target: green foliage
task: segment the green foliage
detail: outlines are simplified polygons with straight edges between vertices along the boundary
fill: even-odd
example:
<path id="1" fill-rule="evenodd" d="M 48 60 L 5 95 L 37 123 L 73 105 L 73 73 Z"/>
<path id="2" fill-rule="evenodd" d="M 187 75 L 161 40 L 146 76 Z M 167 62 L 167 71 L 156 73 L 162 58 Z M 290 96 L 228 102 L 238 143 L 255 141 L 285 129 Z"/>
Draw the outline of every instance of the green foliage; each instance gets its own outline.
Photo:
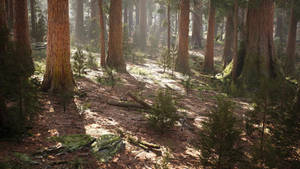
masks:
<path id="1" fill-rule="evenodd" d="M 219 96 L 218 101 L 218 106 L 212 113 L 208 115 L 208 119 L 202 122 L 202 128 L 200 132 L 200 141 L 201 159 L 202 165 L 206 167 L 217 168 L 234 168 L 241 161 L 243 157 L 243 153 L 241 152 L 241 148 L 240 144 L 241 140 L 241 132 L 238 126 L 237 119 L 232 111 L 232 103 L 226 100 Z"/>
<path id="2" fill-rule="evenodd" d="M 94 69 L 96 69 L 98 66 L 96 62 L 96 59 L 94 55 L 93 57 L 93 55 L 90 51 L 87 56 L 87 63 L 86 64 L 87 68 Z"/>
<path id="3" fill-rule="evenodd" d="M 117 84 L 117 83 L 121 81 L 122 80 L 118 77 L 115 76 L 117 76 L 117 72 L 115 70 L 108 67 L 105 68 L 103 74 L 104 72 L 103 76 L 98 76 L 97 79 L 98 83 L 102 84 L 100 85 L 111 86 L 113 89 Z"/>
<path id="4" fill-rule="evenodd" d="M 74 61 L 73 62 L 73 70 L 80 78 L 83 74 L 87 73 L 85 71 L 87 67 L 85 61 L 86 60 L 85 56 L 83 52 L 80 48 L 77 48 L 77 50 L 73 56 Z"/>
<path id="5" fill-rule="evenodd" d="M 152 126 L 157 130 L 163 132 L 167 129 L 168 129 L 172 128 L 175 124 L 178 119 L 179 121 L 179 117 L 177 113 L 177 108 L 175 107 L 175 103 L 169 91 L 165 89 L 166 90 L 159 90 L 158 95 L 157 93 L 156 99 L 154 103 L 152 112 L 151 113 L 148 118 L 151 126 Z"/>
<path id="6" fill-rule="evenodd" d="M 79 134 L 75 134 L 77 135 L 71 135 L 55 137 L 53 137 L 50 139 L 57 142 L 61 142 L 63 147 L 67 149 L 69 151 L 75 151 L 80 149 L 90 144 L 94 140 L 91 136 L 87 135 Z"/>
<path id="7" fill-rule="evenodd" d="M 117 153 L 124 149 L 124 144 L 121 138 L 118 136 L 110 134 L 106 134 L 108 135 L 103 135 L 97 139 L 96 140 L 92 145 L 92 152 L 98 161 L 103 162 L 107 162 L 113 158 Z"/>

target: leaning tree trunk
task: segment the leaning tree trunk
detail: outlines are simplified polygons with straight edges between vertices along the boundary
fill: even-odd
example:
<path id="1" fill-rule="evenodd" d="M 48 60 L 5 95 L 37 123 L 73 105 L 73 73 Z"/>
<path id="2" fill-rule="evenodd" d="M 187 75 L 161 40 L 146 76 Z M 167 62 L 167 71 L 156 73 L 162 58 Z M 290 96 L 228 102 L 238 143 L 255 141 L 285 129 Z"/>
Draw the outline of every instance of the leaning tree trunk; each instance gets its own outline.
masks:
<path id="1" fill-rule="evenodd" d="M 112 68 L 116 69 L 119 72 L 126 72 L 126 66 L 125 61 L 123 57 L 123 49 L 122 41 L 123 37 L 122 28 L 122 0 L 113 0 L 111 2 L 109 16 L 109 37 L 108 52 L 107 65 Z"/>
<path id="2" fill-rule="evenodd" d="M 296 13 L 296 9 L 293 7 L 292 6 L 291 12 L 290 21 L 288 37 L 287 48 L 286 50 L 287 54 L 286 69 L 286 73 L 290 75 L 294 73 L 295 71 L 296 53 L 296 46 L 297 28 L 297 19 L 295 13 Z"/>
<path id="3" fill-rule="evenodd" d="M 189 55 L 188 51 L 189 39 L 189 34 L 188 36 L 189 30 L 189 20 L 190 4 L 189 0 L 181 0 L 180 3 L 180 10 L 179 29 L 179 43 L 178 56 L 176 60 L 175 70 L 182 73 L 186 74 L 190 73 L 189 62 Z"/>
<path id="4" fill-rule="evenodd" d="M 202 48 L 202 39 L 203 35 L 202 18 L 202 0 L 193 0 L 194 2 L 193 22 L 192 33 L 192 39 L 193 47 L 197 49 Z"/>
<path id="5" fill-rule="evenodd" d="M 84 39 L 84 15 L 83 4 L 83 0 L 76 0 L 76 17 L 75 22 L 76 20 L 75 25 L 75 36 L 76 42 L 81 43 L 83 43 Z"/>
<path id="6" fill-rule="evenodd" d="M 233 40 L 234 29 L 233 12 L 234 14 L 233 8 L 231 9 L 229 9 L 226 19 L 226 32 L 225 37 L 224 52 L 223 56 L 224 64 L 224 68 L 231 62 L 233 54 L 233 48 L 234 38 Z"/>
<path id="7" fill-rule="evenodd" d="M 214 72 L 214 44 L 215 26 L 215 20 L 216 10 L 215 5 L 213 1 L 214 0 L 210 0 L 209 18 L 208 25 L 207 42 L 206 47 L 206 51 L 204 65 L 204 71 L 208 73 L 210 73 Z"/>
<path id="8" fill-rule="evenodd" d="M 100 63 L 102 67 L 105 67 L 106 65 L 106 52 L 105 45 L 106 47 L 105 38 L 105 25 L 104 21 L 103 6 L 103 0 L 99 0 L 98 2 L 99 8 L 99 18 L 100 22 L 99 20 L 100 28 L 100 38 L 101 52 L 101 56 Z"/>
<path id="9" fill-rule="evenodd" d="M 140 23 L 139 28 L 140 30 L 139 31 L 140 35 L 139 33 L 139 44 L 141 49 L 144 50 L 146 46 L 147 34 L 147 15 L 146 2 L 147 4 L 146 0 L 139 0 L 139 4 L 140 8 L 139 6 L 140 11 L 139 13 L 140 15 L 139 20 L 140 18 L 139 25 Z"/>
<path id="10" fill-rule="evenodd" d="M 43 81 L 42 86 L 44 90 L 49 90 L 52 92 L 72 92 L 74 87 L 73 75 L 72 75 L 70 59 L 70 40 L 69 17 L 69 5 L 68 0 L 48 0 L 48 18 L 47 53 L 46 70 Z"/>
<path id="11" fill-rule="evenodd" d="M 274 49 L 273 36 L 273 28 L 274 6 L 274 0 L 263 0 L 259 3 L 255 0 L 250 0 L 249 5 L 247 19 L 247 34 L 245 48 L 246 49 L 245 53 L 244 62 L 241 75 L 242 82 L 249 88 L 260 86 L 260 80 L 273 78 L 275 77 Z"/>
<path id="12" fill-rule="evenodd" d="M 32 29 L 31 34 L 34 39 L 37 40 L 36 36 L 37 32 L 36 25 L 36 1 L 34 0 L 30 0 L 30 5 L 31 19 L 31 23 Z"/>
<path id="13" fill-rule="evenodd" d="M 20 63 L 24 64 L 23 65 L 24 70 L 24 77 L 28 77 L 33 73 L 34 69 L 33 61 L 31 55 L 31 47 L 29 30 L 28 17 L 27 0 L 20 0 L 16 3 L 14 3 L 15 19 L 14 17 L 15 23 L 14 30 L 15 36 L 16 50 L 16 54 L 20 59 Z"/>

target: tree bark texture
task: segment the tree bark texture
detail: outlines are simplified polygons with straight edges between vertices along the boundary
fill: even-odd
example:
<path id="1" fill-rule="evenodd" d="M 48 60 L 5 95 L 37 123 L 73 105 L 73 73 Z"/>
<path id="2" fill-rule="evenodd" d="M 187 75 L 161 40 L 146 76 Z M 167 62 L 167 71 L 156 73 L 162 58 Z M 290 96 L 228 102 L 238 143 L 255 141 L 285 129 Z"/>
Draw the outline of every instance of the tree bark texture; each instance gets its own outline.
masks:
<path id="1" fill-rule="evenodd" d="M 34 0 L 30 0 L 30 4 L 31 20 L 31 28 L 32 26 L 31 36 L 36 40 L 37 40 L 36 35 L 37 30 L 36 27 L 36 18 L 37 20 L 36 15 L 36 1 Z"/>
<path id="2" fill-rule="evenodd" d="M 49 90 L 52 92 L 72 92 L 74 87 L 73 75 L 72 75 L 70 59 L 70 39 L 69 16 L 69 5 L 68 0 L 48 0 L 48 28 L 47 49 L 47 53 L 46 70 L 42 86 L 44 90 Z"/>
<path id="3" fill-rule="evenodd" d="M 75 36 L 76 40 L 78 43 L 82 43 L 84 40 L 84 17 L 83 4 L 83 0 L 76 0 L 76 15 L 75 32 Z"/>
<path id="4" fill-rule="evenodd" d="M 215 26 L 215 20 L 216 10 L 214 2 L 211 0 L 210 1 L 209 15 L 208 26 L 207 41 L 206 45 L 206 49 L 204 65 L 204 71 L 208 73 L 213 73 L 214 71 L 214 44 Z"/>
<path id="5" fill-rule="evenodd" d="M 28 77 L 33 73 L 34 69 L 33 61 L 31 55 L 31 48 L 30 37 L 28 19 L 28 15 L 27 0 L 18 0 L 20 1 L 14 3 L 14 11 L 16 11 L 14 21 L 15 44 L 16 46 L 16 54 L 20 59 L 20 63 L 23 63 L 24 73 L 24 77 Z"/>
<path id="6" fill-rule="evenodd" d="M 202 0 L 193 0 L 194 4 L 194 11 L 192 16 L 193 16 L 192 39 L 193 47 L 197 49 L 202 48 L 203 29 L 203 24 L 202 26 L 203 21 L 202 18 Z"/>
<path id="7" fill-rule="evenodd" d="M 188 74 L 190 73 L 189 60 L 188 45 L 189 47 L 189 34 L 188 36 L 189 30 L 189 18 L 190 8 L 190 4 L 189 0 L 181 0 L 180 3 L 180 9 L 179 28 L 179 43 L 178 56 L 176 60 L 175 70 L 184 74 Z"/>
<path id="8" fill-rule="evenodd" d="M 233 49 L 234 37 L 233 38 L 234 30 L 234 24 L 233 17 L 234 11 L 233 7 L 231 10 L 230 8 L 227 14 L 226 21 L 226 29 L 225 38 L 224 51 L 223 56 L 224 64 L 224 68 L 231 62 L 233 53 Z"/>
<path id="9" fill-rule="evenodd" d="M 105 67 L 106 65 L 106 50 L 105 45 L 106 47 L 105 38 L 105 25 L 104 21 L 103 6 L 103 0 L 99 0 L 98 4 L 99 6 L 99 17 L 100 23 L 99 21 L 100 27 L 100 40 L 101 56 L 100 63 L 102 67 Z"/>
<path id="10" fill-rule="evenodd" d="M 139 14 L 140 14 L 139 20 L 140 18 L 139 25 L 140 23 L 139 27 L 140 29 L 139 33 L 140 31 L 139 40 L 140 41 L 139 44 L 141 49 L 144 50 L 147 44 L 147 13 L 146 4 L 147 4 L 146 0 L 139 0 L 139 7 L 140 5 L 139 10 L 140 10 Z"/>
<path id="11" fill-rule="evenodd" d="M 109 37 L 108 52 L 107 65 L 112 68 L 116 69 L 116 71 L 121 72 L 126 72 L 126 66 L 125 61 L 123 55 L 123 47 L 122 42 L 123 38 L 122 25 L 122 0 L 113 0 L 111 2 L 109 16 L 110 16 L 109 23 Z"/>

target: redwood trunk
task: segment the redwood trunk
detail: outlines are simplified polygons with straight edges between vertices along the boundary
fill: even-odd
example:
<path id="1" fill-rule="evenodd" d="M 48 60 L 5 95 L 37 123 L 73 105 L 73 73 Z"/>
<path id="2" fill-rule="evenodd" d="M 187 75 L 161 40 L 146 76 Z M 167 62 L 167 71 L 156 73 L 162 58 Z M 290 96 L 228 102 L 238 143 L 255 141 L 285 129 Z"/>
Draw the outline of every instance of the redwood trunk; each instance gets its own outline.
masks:
<path id="1" fill-rule="evenodd" d="M 31 50 L 30 35 L 29 30 L 28 17 L 27 0 L 19 0 L 18 2 L 14 3 L 14 11 L 16 11 L 14 20 L 15 20 L 14 32 L 15 32 L 16 51 L 16 55 L 20 58 L 20 63 L 23 63 L 24 72 L 25 77 L 28 77 L 33 73 L 34 69 L 33 61 L 31 55 Z"/>
<path id="2" fill-rule="evenodd" d="M 37 32 L 36 29 L 37 31 L 36 26 L 36 1 L 34 0 L 30 0 L 30 5 L 31 19 L 31 23 L 32 29 L 31 34 L 34 39 L 37 40 L 36 36 Z"/>
<path id="3" fill-rule="evenodd" d="M 140 11 L 139 13 L 140 15 L 139 20 L 140 18 L 139 24 L 140 24 L 139 26 L 140 30 L 140 34 L 139 38 L 140 40 L 139 44 L 141 49 L 145 49 L 146 45 L 147 35 L 147 15 L 146 2 L 147 4 L 146 0 L 139 0 L 139 2 L 140 8 L 139 6 Z"/>
<path id="4" fill-rule="evenodd" d="M 83 4 L 83 0 L 76 0 L 76 18 L 75 29 L 75 33 L 76 41 L 80 43 L 82 43 L 84 39 L 84 32 L 83 34 L 84 27 L 83 23 L 84 17 Z"/>
<path id="5" fill-rule="evenodd" d="M 105 67 L 106 65 L 106 56 L 105 45 L 106 47 L 105 42 L 105 25 L 104 21 L 103 6 L 103 0 L 99 0 L 99 17 L 100 23 L 99 21 L 100 25 L 100 38 L 101 52 L 101 56 L 100 63 L 102 67 Z"/>
<path id="6" fill-rule="evenodd" d="M 133 35 L 132 34 L 133 24 L 133 2 L 130 2 L 128 8 L 128 26 L 129 36 Z"/>
<path id="7" fill-rule="evenodd" d="M 99 29 L 97 29 L 98 27 L 97 22 L 98 18 L 97 18 L 99 13 L 97 9 L 98 9 L 97 6 L 98 8 L 97 0 L 91 0 L 90 5 L 91 10 L 90 19 L 90 23 L 91 21 L 90 26 L 89 33 L 90 39 L 89 39 L 91 44 L 92 44 L 93 47 L 96 47 L 98 42 L 98 38 L 96 37 L 99 37 Z"/>
<path id="8" fill-rule="evenodd" d="M 255 0 L 250 0 L 249 5 L 247 19 L 247 25 L 246 50 L 245 57 L 243 66 L 242 71 L 241 78 L 243 79 L 243 83 L 249 87 L 258 87 L 260 80 L 273 78 L 275 77 L 274 62 L 274 54 L 273 31 L 274 3 L 274 0 L 263 0 L 259 3 Z"/>
<path id="9" fill-rule="evenodd" d="M 238 21 L 239 15 L 238 17 L 239 13 L 238 0 L 235 0 L 234 3 L 234 10 L 233 29 L 233 57 L 232 74 L 232 78 L 235 83 L 237 76 L 238 57 L 238 29 L 239 19 Z"/>
<path id="10" fill-rule="evenodd" d="M 126 72 L 126 66 L 125 61 L 123 57 L 123 49 L 122 41 L 123 37 L 122 28 L 122 0 L 115 0 L 111 1 L 109 16 L 110 17 L 109 22 L 109 37 L 108 52 L 107 65 L 112 68 L 116 69 L 119 72 Z"/>
<path id="11" fill-rule="evenodd" d="M 214 44 L 215 26 L 215 19 L 216 11 L 214 2 L 211 0 L 210 1 L 209 18 L 208 25 L 207 42 L 206 47 L 206 51 L 204 65 L 204 71 L 209 73 L 213 73 L 214 71 Z"/>
<path id="12" fill-rule="evenodd" d="M 68 0 L 48 0 L 48 25 L 47 52 L 46 71 L 43 82 L 42 86 L 44 90 L 49 90 L 53 92 L 69 92 L 73 91 L 74 86 L 70 60 L 70 40 L 69 17 L 69 5 Z"/>
<path id="13" fill-rule="evenodd" d="M 226 19 L 226 30 L 225 37 L 224 52 L 223 56 L 224 64 L 224 68 L 231 62 L 233 54 L 233 50 L 234 36 L 233 38 L 234 32 L 234 30 L 233 11 L 234 13 L 233 9 L 230 9 L 228 12 Z"/>
<path id="14" fill-rule="evenodd" d="M 190 73 L 189 62 L 189 55 L 188 51 L 189 39 L 189 34 L 188 36 L 189 30 L 189 20 L 190 4 L 189 0 L 181 0 L 180 2 L 180 6 L 179 31 L 179 43 L 178 56 L 176 60 L 175 70 L 182 73 L 186 74 Z"/>
<path id="15" fill-rule="evenodd" d="M 287 57 L 286 66 L 287 74 L 293 74 L 295 71 L 296 53 L 296 46 L 297 28 L 297 19 L 295 14 L 296 10 L 293 6 L 291 10 L 290 23 L 288 37 L 287 47 L 286 52 L 287 50 Z"/>
<path id="16" fill-rule="evenodd" d="M 197 49 L 202 48 L 202 39 L 203 35 L 202 16 L 202 0 L 194 0 L 194 7 L 193 18 L 193 22 L 192 37 L 193 47 Z"/>

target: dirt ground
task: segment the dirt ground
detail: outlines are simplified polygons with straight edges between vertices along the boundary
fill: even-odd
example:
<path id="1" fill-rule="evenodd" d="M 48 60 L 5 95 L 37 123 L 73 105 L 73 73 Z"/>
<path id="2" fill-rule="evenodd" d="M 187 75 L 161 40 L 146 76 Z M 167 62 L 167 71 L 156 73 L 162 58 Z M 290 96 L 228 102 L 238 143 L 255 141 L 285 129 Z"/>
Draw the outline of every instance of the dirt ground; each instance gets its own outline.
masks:
<path id="1" fill-rule="evenodd" d="M 194 88 L 187 94 L 181 82 L 185 77 L 177 73 L 172 74 L 169 70 L 164 73 L 162 68 L 154 61 L 150 60 L 146 60 L 145 64 L 140 65 L 132 64 L 128 64 L 128 74 L 119 74 L 116 76 L 120 79 L 114 87 L 103 85 L 97 82 L 97 76 L 103 74 L 102 70 L 90 70 L 85 77 L 77 78 L 76 85 L 80 96 L 75 96 L 70 103 L 67 104 L 65 112 L 61 99 L 56 96 L 46 93 L 41 93 L 39 97 L 42 107 L 36 118 L 32 129 L 30 130 L 31 136 L 26 137 L 19 142 L 3 141 L 0 142 L 0 161 L 12 158 L 14 152 L 29 154 L 54 146 L 57 144 L 48 139 L 53 136 L 61 136 L 73 134 L 87 134 L 94 137 L 98 137 L 104 134 L 112 133 L 117 134 L 121 131 L 128 133 L 142 140 L 159 145 L 161 148 L 161 154 L 154 152 L 145 150 L 130 143 L 125 140 L 125 150 L 118 154 L 114 159 L 107 163 L 100 163 L 96 161 L 88 150 L 82 150 L 77 152 L 53 156 L 49 155 L 47 158 L 35 159 L 41 163 L 31 168 L 72 168 L 70 164 L 66 164 L 48 165 L 58 161 L 79 162 L 82 168 L 112 168 L 119 169 L 162 168 L 166 166 L 173 169 L 186 169 L 201 168 L 199 162 L 199 152 L 197 148 L 197 141 L 199 129 L 201 126 L 201 122 L 213 109 L 216 105 L 216 101 L 215 96 L 222 94 L 210 87 L 207 78 L 197 75 L 193 76 L 197 85 L 202 86 L 201 90 Z M 153 130 L 148 124 L 145 111 L 108 105 L 107 100 L 131 100 L 126 93 L 131 92 L 140 95 L 147 103 L 152 104 L 158 90 L 167 86 L 172 89 L 174 97 L 177 102 L 178 112 L 181 118 L 174 128 L 162 134 Z M 249 104 L 238 99 L 229 98 L 236 102 L 237 112 L 241 114 L 249 109 Z M 202 55 L 200 51 L 199 56 Z"/>

